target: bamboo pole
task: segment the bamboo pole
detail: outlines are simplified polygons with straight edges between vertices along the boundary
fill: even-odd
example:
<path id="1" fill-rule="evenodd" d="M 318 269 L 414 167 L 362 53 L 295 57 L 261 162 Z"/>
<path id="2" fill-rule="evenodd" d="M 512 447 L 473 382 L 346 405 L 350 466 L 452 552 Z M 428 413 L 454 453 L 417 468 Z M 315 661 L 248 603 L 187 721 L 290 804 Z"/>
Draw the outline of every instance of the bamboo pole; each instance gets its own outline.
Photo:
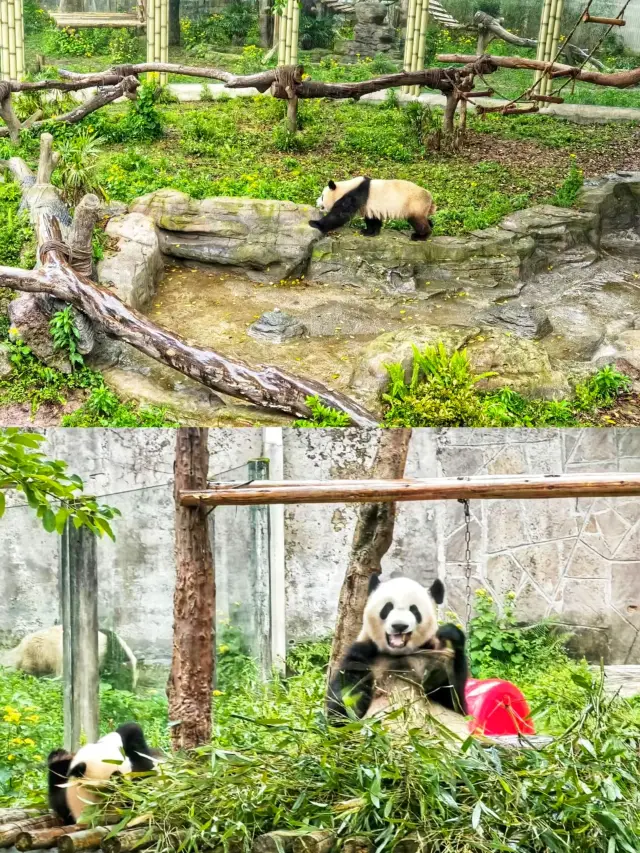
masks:
<path id="1" fill-rule="evenodd" d="M 551 62 L 551 54 L 556 14 L 556 11 L 558 0 L 551 0 L 550 9 L 550 13 L 546 36 L 544 52 L 544 62 Z M 544 74 L 539 89 L 541 95 L 546 93 L 548 78 L 548 74 Z"/>
<path id="2" fill-rule="evenodd" d="M 289 65 L 290 63 L 292 41 L 293 21 L 293 8 L 294 0 L 288 0 L 287 9 L 286 29 L 285 50 L 285 65 Z"/>
<path id="3" fill-rule="evenodd" d="M 23 4 L 22 0 L 14 0 L 14 6 L 16 50 L 17 80 L 23 80 L 25 75 L 24 42 L 24 31 L 23 8 Z"/>
<path id="4" fill-rule="evenodd" d="M 415 25 L 415 20 L 417 0 L 409 0 L 408 12 L 405 36 L 405 45 L 403 69 L 406 73 L 411 71 L 411 62 L 413 49 L 413 45 Z M 410 87 L 405 85 L 401 89 L 402 93 L 409 94 Z"/>
<path id="5" fill-rule="evenodd" d="M 418 54 L 419 45 L 418 44 L 420 21 L 422 16 L 422 10 L 425 0 L 417 0 L 416 7 L 414 25 L 414 33 L 412 42 L 411 71 L 414 72 L 417 70 Z M 409 94 L 414 95 L 416 87 L 411 85 L 409 88 Z"/>
<path id="6" fill-rule="evenodd" d="M 168 26 L 168 12 L 169 0 L 159 0 L 160 4 L 160 54 L 157 61 L 164 63 L 168 63 L 168 45 L 169 41 Z M 160 84 L 164 86 L 167 83 L 168 77 L 167 73 L 160 73 Z"/>
<path id="7" fill-rule="evenodd" d="M 540 28 L 539 32 L 536 59 L 539 61 L 545 61 L 545 47 L 551 9 L 552 0 L 544 0 L 544 4 L 541 16 Z M 540 91 L 541 87 L 542 73 L 537 71 L 534 74 L 535 91 Z"/>
<path id="8" fill-rule="evenodd" d="M 562 11 L 563 13 L 564 0 L 555 0 L 554 18 L 552 31 L 551 44 L 548 59 L 549 62 L 553 62 L 556 57 L 558 49 L 560 33 Z M 553 84 L 549 73 L 545 78 L 545 84 L 544 89 L 540 94 L 547 95 L 551 93 Z"/>
<path id="9" fill-rule="evenodd" d="M 147 9 L 147 19 L 146 23 L 147 29 L 146 37 L 147 47 L 147 62 L 152 64 L 155 60 L 154 51 L 155 25 L 155 0 L 148 0 Z M 155 74 L 152 72 L 147 75 L 147 79 L 150 81 L 155 79 Z"/>
<path id="10" fill-rule="evenodd" d="M 283 7 L 278 14 L 278 65 L 282 67 L 285 63 L 286 33 L 287 6 Z"/>
<path id="11" fill-rule="evenodd" d="M 419 27 L 418 42 L 417 65 L 416 70 L 424 70 L 424 59 L 426 47 L 426 38 L 429 16 L 429 0 L 423 0 L 422 7 L 422 12 Z M 420 93 L 420 85 L 414 87 L 416 98 Z"/>
<path id="12" fill-rule="evenodd" d="M 182 491 L 179 497 L 182 505 L 237 505 L 313 503 L 347 503 L 426 500 L 499 499 L 535 499 L 558 498 L 640 496 L 640 473 L 612 474 L 593 474 L 583 473 L 574 475 L 482 477 L 385 480 L 263 481 L 258 484 L 227 483 L 209 484 L 208 489 L 200 491 Z"/>
<path id="13" fill-rule="evenodd" d="M 9 70 L 9 37 L 8 14 L 8 0 L 0 0 L 0 79 L 5 80 L 10 79 Z"/>
<path id="14" fill-rule="evenodd" d="M 298 60 L 299 25 L 300 19 L 300 5 L 299 0 L 292 0 L 292 5 L 293 9 L 292 14 L 292 24 L 291 51 L 288 65 L 296 65 Z"/>
<path id="15" fill-rule="evenodd" d="M 15 6 L 13 0 L 8 0 L 8 15 L 9 37 L 9 79 L 17 81 L 16 45 L 15 12 Z"/>

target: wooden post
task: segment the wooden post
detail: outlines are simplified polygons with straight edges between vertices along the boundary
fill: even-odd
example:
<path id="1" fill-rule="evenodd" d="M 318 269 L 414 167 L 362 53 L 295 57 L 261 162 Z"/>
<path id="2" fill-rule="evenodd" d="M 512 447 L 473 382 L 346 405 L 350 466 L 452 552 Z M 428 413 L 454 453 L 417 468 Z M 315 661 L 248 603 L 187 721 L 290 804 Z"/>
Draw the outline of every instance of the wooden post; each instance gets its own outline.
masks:
<path id="1" fill-rule="evenodd" d="M 254 610 L 254 636 L 250 641 L 253 646 L 253 653 L 258 663 L 259 672 L 264 682 L 271 676 L 271 641 L 270 547 L 269 506 L 257 505 L 250 508 L 250 555 L 249 574 Z M 248 479 L 252 481 L 269 480 L 269 462 L 265 458 L 248 461 Z"/>
<path id="2" fill-rule="evenodd" d="M 76 529 L 72 523 L 66 523 L 60 542 L 60 595 L 63 632 L 64 734 L 64 747 L 70 751 L 75 751 L 84 739 L 90 743 L 97 739 L 99 727 L 99 699 L 98 618 L 97 605 L 98 595 L 96 537 L 86 526 Z"/>
<path id="3" fill-rule="evenodd" d="M 285 575 L 285 516 L 284 505 L 269 505 L 270 552 L 269 556 L 270 574 L 271 622 L 271 663 L 273 668 L 284 674 L 286 670 L 286 598 Z M 283 431 L 281 427 L 266 427 L 264 431 L 264 455 L 269 461 L 270 476 L 279 479 L 284 479 Z"/>
<path id="4" fill-rule="evenodd" d="M 201 488 L 206 485 L 209 465 L 208 430 L 199 428 L 179 428 L 176 433 L 175 474 L 174 492 L 176 509 L 175 540 L 176 578 L 174 597 L 173 649 L 171 670 L 167 686 L 172 743 L 173 749 L 190 749 L 209 742 L 211 734 L 212 693 L 214 674 L 215 612 L 215 579 L 213 557 L 207 520 L 207 510 L 202 506 L 186 507 L 181 504 L 179 496 L 182 489 Z"/>

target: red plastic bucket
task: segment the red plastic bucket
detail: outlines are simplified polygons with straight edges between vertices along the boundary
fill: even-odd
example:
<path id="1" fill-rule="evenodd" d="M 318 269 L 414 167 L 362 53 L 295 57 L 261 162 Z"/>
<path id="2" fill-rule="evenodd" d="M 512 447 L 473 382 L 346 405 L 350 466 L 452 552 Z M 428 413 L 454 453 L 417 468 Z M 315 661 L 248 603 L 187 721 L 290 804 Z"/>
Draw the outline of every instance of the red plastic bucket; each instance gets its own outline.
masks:
<path id="1" fill-rule="evenodd" d="M 468 678 L 466 689 L 467 712 L 471 718 L 469 725 L 472 732 L 482 733 L 488 736 L 499 735 L 536 734 L 530 715 L 530 709 L 523 694 L 517 686 L 509 682 L 498 679 L 486 679 L 480 680 Z"/>

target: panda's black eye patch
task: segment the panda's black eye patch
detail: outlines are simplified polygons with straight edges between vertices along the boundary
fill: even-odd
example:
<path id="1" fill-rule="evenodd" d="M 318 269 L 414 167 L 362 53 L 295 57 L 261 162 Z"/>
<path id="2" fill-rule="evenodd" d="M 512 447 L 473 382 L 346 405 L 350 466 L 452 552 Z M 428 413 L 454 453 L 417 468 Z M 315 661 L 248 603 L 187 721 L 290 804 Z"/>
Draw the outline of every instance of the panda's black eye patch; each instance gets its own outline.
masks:
<path id="1" fill-rule="evenodd" d="M 416 605 L 412 605 L 410 608 L 410 612 L 414 615 L 415 618 L 417 623 L 420 624 L 422 620 L 422 617 L 420 611 Z"/>
<path id="2" fill-rule="evenodd" d="M 388 601 L 384 606 L 380 612 L 380 616 L 381 620 L 385 620 L 393 608 L 393 603 Z"/>

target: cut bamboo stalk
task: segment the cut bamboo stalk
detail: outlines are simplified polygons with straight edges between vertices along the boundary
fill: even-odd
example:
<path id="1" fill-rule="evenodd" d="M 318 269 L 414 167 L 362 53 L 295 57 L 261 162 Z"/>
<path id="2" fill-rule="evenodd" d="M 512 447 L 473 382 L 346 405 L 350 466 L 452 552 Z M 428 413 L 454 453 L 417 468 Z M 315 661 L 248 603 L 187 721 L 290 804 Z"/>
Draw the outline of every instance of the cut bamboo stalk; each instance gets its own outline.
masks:
<path id="1" fill-rule="evenodd" d="M 552 56 L 553 35 L 555 26 L 556 16 L 556 11 L 559 0 L 552 0 L 551 4 L 549 21 L 546 36 L 544 62 L 551 62 Z M 546 94 L 548 81 L 548 74 L 544 74 L 541 82 L 540 89 L 540 94 Z"/>
<path id="2" fill-rule="evenodd" d="M 147 63 L 154 63 L 154 49 L 155 27 L 155 0 L 148 0 L 147 13 L 147 36 L 146 40 L 147 44 Z M 149 81 L 154 79 L 154 73 L 150 73 L 146 76 Z"/>
<path id="3" fill-rule="evenodd" d="M 76 851 L 84 851 L 94 849 L 99 847 L 102 841 L 111 830 L 104 827 L 95 827 L 88 829 L 63 835 L 58 842 L 58 848 L 61 853 L 76 853 Z"/>
<path id="4" fill-rule="evenodd" d="M 9 79 L 8 69 L 9 65 L 8 42 L 8 0 L 0 0 L 0 79 L 5 80 Z"/>
<path id="5" fill-rule="evenodd" d="M 409 69 L 413 72 L 417 70 L 419 28 L 424 0 L 417 0 L 416 5 L 414 25 L 414 33 L 412 43 L 411 68 Z M 409 94 L 413 95 L 415 92 L 415 86 L 409 86 Z"/>
<path id="6" fill-rule="evenodd" d="M 20 851 L 26 851 L 40 849 L 48 849 L 58 845 L 58 841 L 60 837 L 66 835 L 72 831 L 73 827 L 68 826 L 64 827 L 53 827 L 39 830 L 25 831 L 20 834 L 16 840 L 15 845 L 16 849 Z"/>
<path id="7" fill-rule="evenodd" d="M 51 827 L 62 825 L 62 821 L 58 816 L 48 814 L 16 822 L 6 823 L 0 826 L 0 848 L 5 848 L 13 846 L 19 835 L 24 832 L 39 829 L 45 829 Z"/>
<path id="8" fill-rule="evenodd" d="M 317 830 L 300 836 L 293 841 L 293 853 L 330 853 L 335 844 L 336 838 L 335 833 L 329 830 Z"/>
<path id="9" fill-rule="evenodd" d="M 416 10 L 417 0 L 409 0 L 409 4 L 405 38 L 405 45 L 403 70 L 407 72 L 411 72 L 411 60 L 412 58 Z M 409 94 L 409 86 L 406 85 L 401 88 L 402 93 Z"/>
<path id="10" fill-rule="evenodd" d="M 29 819 L 40 816 L 46 816 L 49 812 L 38 809 L 4 808 L 0 810 L 0 825 Z"/>
<path id="11" fill-rule="evenodd" d="M 122 831 L 113 837 L 103 839 L 100 845 L 103 853 L 125 853 L 139 848 L 143 848 L 152 844 L 158 836 L 158 831 L 144 827 L 144 828 Z"/>

